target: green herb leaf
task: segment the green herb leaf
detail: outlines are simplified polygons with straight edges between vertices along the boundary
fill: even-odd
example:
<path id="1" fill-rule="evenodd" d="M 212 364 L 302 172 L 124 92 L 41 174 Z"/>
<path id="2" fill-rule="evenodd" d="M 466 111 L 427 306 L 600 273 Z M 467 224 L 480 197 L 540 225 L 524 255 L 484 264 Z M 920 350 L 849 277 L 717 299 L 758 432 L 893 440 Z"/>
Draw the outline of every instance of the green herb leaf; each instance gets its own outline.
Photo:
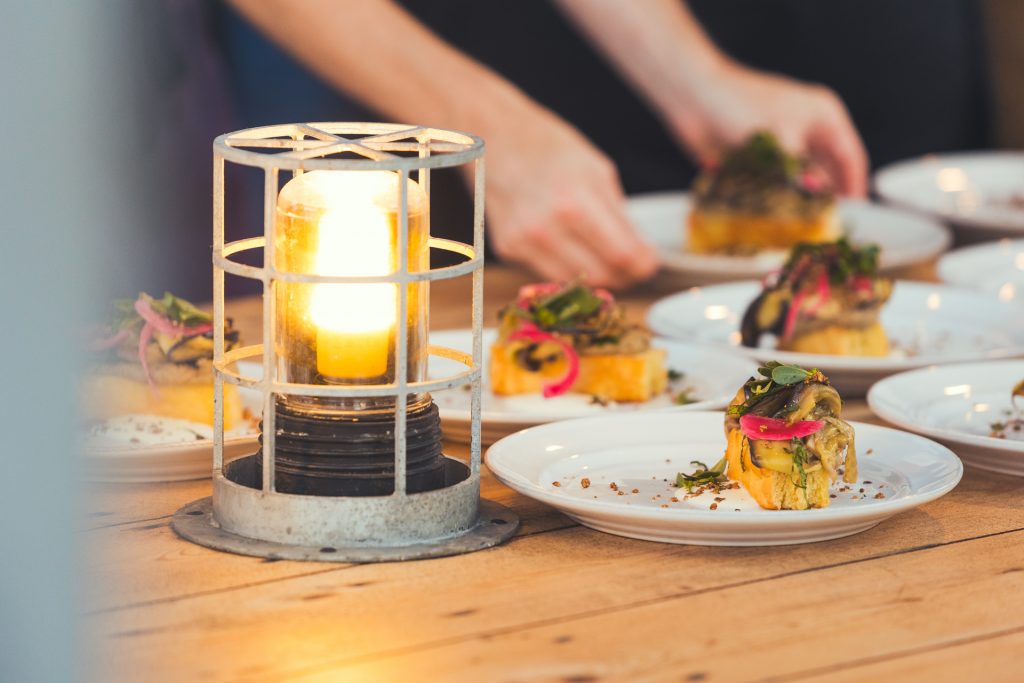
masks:
<path id="1" fill-rule="evenodd" d="M 810 454 L 807 450 L 803 442 L 798 438 L 794 437 L 791 441 L 794 469 L 797 474 L 799 483 L 798 486 L 806 492 L 807 482 L 807 475 L 805 470 L 805 466 L 808 462 L 810 458 Z"/>
<path id="2" fill-rule="evenodd" d="M 771 369 L 771 379 L 778 384 L 784 386 L 789 386 L 803 381 L 811 377 L 814 373 L 795 366 L 785 365 L 780 364 Z"/>
<path id="3" fill-rule="evenodd" d="M 724 482 L 727 478 L 724 473 L 727 465 L 727 459 L 723 456 L 720 461 L 710 468 L 702 462 L 698 461 L 690 461 L 697 468 L 692 474 L 688 474 L 681 472 L 677 473 L 676 486 L 680 488 L 684 488 L 691 493 L 694 487 L 707 484 Z"/>
<path id="4" fill-rule="evenodd" d="M 165 292 L 162 300 L 152 299 L 150 304 L 154 311 L 165 316 L 172 321 L 186 326 L 212 322 L 212 318 L 209 314 L 201 310 L 188 301 L 175 296 L 169 292 Z"/>
<path id="5" fill-rule="evenodd" d="M 531 311 L 537 323 L 542 327 L 550 327 L 563 324 L 571 324 L 589 318 L 599 311 L 603 305 L 603 300 L 586 287 L 579 284 L 573 284 L 553 294 L 535 301 L 531 307 Z"/>

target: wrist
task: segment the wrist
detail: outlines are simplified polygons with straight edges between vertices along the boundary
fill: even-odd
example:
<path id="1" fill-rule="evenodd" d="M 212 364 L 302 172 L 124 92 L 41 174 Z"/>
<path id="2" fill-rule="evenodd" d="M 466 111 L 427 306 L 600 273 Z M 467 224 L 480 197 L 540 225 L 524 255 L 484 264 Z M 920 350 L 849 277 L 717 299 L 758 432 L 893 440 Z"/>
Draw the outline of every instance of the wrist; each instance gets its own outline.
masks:
<path id="1" fill-rule="evenodd" d="M 721 86 L 723 82 L 732 78 L 739 65 L 713 47 L 707 50 L 696 51 L 680 61 L 680 66 L 671 72 L 655 102 L 656 107 L 669 119 L 683 115 L 700 114 L 709 94 Z"/>

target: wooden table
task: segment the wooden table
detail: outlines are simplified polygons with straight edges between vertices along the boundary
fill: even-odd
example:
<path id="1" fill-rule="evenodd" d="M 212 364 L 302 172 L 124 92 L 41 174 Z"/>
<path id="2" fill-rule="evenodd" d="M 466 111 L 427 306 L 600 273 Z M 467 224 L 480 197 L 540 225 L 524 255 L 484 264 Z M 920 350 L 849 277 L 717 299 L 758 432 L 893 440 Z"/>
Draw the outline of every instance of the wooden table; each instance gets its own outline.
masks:
<path id="1" fill-rule="evenodd" d="M 504 546 L 465 556 L 396 564 L 356 565 L 293 563 L 222 554 L 180 540 L 169 527 L 170 516 L 181 504 L 210 494 L 210 481 L 152 485 L 105 485 L 92 496 L 83 540 L 91 551 L 82 579 L 87 595 L 84 646 L 101 681 L 383 681 L 414 680 L 595 682 L 617 680 L 714 681 L 757 680 L 788 681 L 1024 681 L 1024 480 L 968 470 L 961 484 L 948 496 L 851 538 L 808 545 L 771 548 L 705 548 L 641 542 L 595 532 L 498 484 L 484 468 L 483 495 L 513 508 L 523 521 L 519 534 Z M 436 328 L 464 325 L 462 283 L 436 284 L 432 312 Z M 486 282 L 488 317 L 510 299 L 525 275 L 490 265 Z M 258 302 L 248 300 L 230 307 L 240 326 L 253 340 L 259 315 Z M 638 317 L 659 291 L 648 287 L 624 297 Z M 862 400 L 847 407 L 851 418 L 873 421 Z M 449 444 L 448 453 L 465 457 L 465 446 Z"/>

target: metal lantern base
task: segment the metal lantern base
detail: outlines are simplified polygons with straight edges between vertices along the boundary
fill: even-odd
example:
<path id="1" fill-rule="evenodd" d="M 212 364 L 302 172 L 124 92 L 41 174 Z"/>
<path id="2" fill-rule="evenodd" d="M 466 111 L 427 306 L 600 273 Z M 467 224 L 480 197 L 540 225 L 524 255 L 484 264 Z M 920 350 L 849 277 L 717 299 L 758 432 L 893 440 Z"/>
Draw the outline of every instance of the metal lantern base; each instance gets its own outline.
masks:
<path id="1" fill-rule="evenodd" d="M 496 546 L 511 537 L 519 527 L 519 519 L 511 510 L 497 503 L 484 499 L 479 500 L 479 512 L 476 524 L 460 534 L 434 541 L 398 546 L 368 546 L 352 545 L 337 547 L 293 545 L 252 539 L 225 531 L 213 519 L 212 498 L 207 497 L 192 502 L 179 509 L 174 515 L 171 526 L 180 537 L 199 545 L 227 552 L 276 560 L 285 560 L 362 563 L 400 561 L 432 558 L 463 554 Z"/>

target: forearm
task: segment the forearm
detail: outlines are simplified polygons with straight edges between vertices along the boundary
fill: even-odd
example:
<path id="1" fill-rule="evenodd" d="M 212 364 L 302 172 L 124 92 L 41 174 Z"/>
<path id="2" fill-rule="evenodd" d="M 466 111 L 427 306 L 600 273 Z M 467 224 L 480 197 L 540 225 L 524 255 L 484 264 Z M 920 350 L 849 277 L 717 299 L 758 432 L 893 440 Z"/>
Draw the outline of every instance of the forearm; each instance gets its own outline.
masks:
<path id="1" fill-rule="evenodd" d="M 380 113 L 395 120 L 456 128 L 486 135 L 487 129 L 496 118 L 511 110 L 535 105 L 514 86 L 493 72 L 449 46 L 402 9 L 389 0 L 231 0 L 233 5 L 275 42 L 326 80 Z"/>
<path id="2" fill-rule="evenodd" d="M 609 60 L 613 66 L 651 106 L 665 116 L 675 115 L 680 106 L 692 103 L 702 90 L 730 61 L 717 49 L 684 3 L 679 0 L 557 0 L 557 4 L 567 16 Z"/>

